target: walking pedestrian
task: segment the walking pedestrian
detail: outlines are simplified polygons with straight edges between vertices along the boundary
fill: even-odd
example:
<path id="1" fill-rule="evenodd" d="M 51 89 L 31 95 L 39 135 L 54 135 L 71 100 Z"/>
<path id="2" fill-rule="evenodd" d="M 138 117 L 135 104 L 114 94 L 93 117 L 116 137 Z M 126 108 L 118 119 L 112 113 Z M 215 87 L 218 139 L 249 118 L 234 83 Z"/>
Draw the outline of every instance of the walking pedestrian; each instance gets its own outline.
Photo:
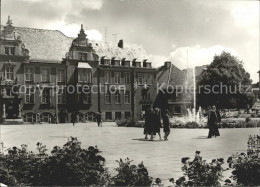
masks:
<path id="1" fill-rule="evenodd" d="M 73 125 L 74 127 L 76 120 L 76 112 L 73 111 L 71 114 L 71 122 Z"/>
<path id="2" fill-rule="evenodd" d="M 165 110 L 164 114 L 163 115 L 163 122 L 164 136 L 164 140 L 167 141 L 168 139 L 168 137 L 170 133 L 170 125 L 169 118 L 169 114 L 168 110 Z"/>
<path id="3" fill-rule="evenodd" d="M 152 132 L 153 134 L 151 127 L 151 122 L 152 124 L 151 118 L 152 120 L 152 112 L 153 112 L 152 108 L 150 108 L 145 112 L 144 119 L 145 117 L 145 122 L 144 129 L 145 139 L 148 139 L 148 133 L 150 136 Z"/>
<path id="4" fill-rule="evenodd" d="M 156 108 L 153 113 L 152 116 L 151 121 L 152 119 L 152 128 L 151 139 L 153 142 L 153 135 L 157 133 L 158 133 L 160 141 L 161 140 L 162 140 L 160 132 L 161 125 L 161 121 L 159 112 L 159 108 Z"/>
<path id="5" fill-rule="evenodd" d="M 220 134 L 219 131 L 218 126 L 221 122 L 221 116 L 219 110 L 217 110 L 216 106 L 213 106 L 212 108 L 214 112 L 215 110 L 215 112 L 217 119 L 216 123 L 214 123 L 213 135 L 216 137 L 221 135 Z"/>
<path id="6" fill-rule="evenodd" d="M 218 126 L 217 125 L 219 121 L 218 116 L 217 118 L 216 107 L 214 106 L 213 105 L 211 110 L 210 110 L 208 119 L 209 131 L 208 138 L 211 138 L 212 136 L 216 136 L 215 137 L 220 135 L 218 130 Z"/>
<path id="7" fill-rule="evenodd" d="M 96 119 L 98 127 L 102 127 L 102 120 L 101 113 L 97 112 Z"/>

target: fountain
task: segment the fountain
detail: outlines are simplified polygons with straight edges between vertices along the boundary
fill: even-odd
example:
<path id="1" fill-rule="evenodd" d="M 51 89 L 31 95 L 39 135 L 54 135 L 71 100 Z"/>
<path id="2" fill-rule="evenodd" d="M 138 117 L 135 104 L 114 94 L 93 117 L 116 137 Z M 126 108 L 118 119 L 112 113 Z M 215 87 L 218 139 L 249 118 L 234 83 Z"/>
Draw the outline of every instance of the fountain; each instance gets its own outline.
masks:
<path id="1" fill-rule="evenodd" d="M 207 123 L 207 118 L 202 115 L 201 107 L 199 107 L 199 109 L 196 113 L 196 81 L 195 64 L 192 68 L 192 74 L 193 92 L 193 107 L 190 111 L 189 107 L 187 110 L 187 115 L 183 116 L 184 117 L 179 117 L 171 118 L 171 122 L 176 123 L 176 122 L 180 124 L 180 125 L 184 125 L 190 123 L 197 123 L 199 127 L 205 127 Z M 187 52 L 187 78 L 186 84 L 188 84 L 189 77 L 188 76 L 189 71 L 188 68 L 188 49 Z"/>

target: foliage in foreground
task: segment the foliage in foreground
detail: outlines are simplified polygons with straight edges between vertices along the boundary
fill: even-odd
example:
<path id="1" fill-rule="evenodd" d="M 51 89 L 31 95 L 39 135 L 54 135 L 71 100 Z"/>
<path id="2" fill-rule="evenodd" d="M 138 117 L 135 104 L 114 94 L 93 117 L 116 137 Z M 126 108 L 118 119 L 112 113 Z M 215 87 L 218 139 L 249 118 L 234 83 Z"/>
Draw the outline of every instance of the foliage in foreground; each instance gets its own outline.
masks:
<path id="1" fill-rule="evenodd" d="M 231 178 L 236 181 L 238 185 L 249 186 L 259 186 L 260 184 L 260 160 L 257 156 L 249 157 L 248 155 L 244 153 L 239 153 L 241 154 L 236 154 L 229 158 L 227 162 L 229 163 L 229 167 L 233 169 Z"/>
<path id="2" fill-rule="evenodd" d="M 210 162 L 209 163 L 202 159 L 202 156 L 200 156 L 200 151 L 196 151 L 195 156 L 195 158 L 191 161 L 190 162 L 190 158 L 186 157 L 182 158 L 182 163 L 184 164 L 182 168 L 182 171 L 184 171 L 184 176 L 176 180 L 176 185 L 181 186 L 220 186 L 220 181 L 222 177 L 223 168 L 222 167 L 223 162 L 224 164 L 224 159 L 222 158 L 218 159 L 214 159 Z"/>
<path id="3" fill-rule="evenodd" d="M 109 180 L 109 175 L 106 168 L 104 167 L 105 159 L 99 155 L 100 151 L 95 147 L 90 147 L 87 149 L 82 149 L 79 141 L 75 138 L 71 137 L 68 141 L 62 148 L 55 146 L 51 152 L 51 156 L 49 156 L 45 153 L 47 149 L 41 143 L 37 143 L 37 147 L 38 153 L 29 152 L 26 145 L 22 145 L 21 148 L 14 147 L 8 150 L 8 154 L 0 157 L 0 163 L 3 167 L 0 168 L 1 172 L 5 174 L 2 182 L 9 185 L 42 185 L 40 186 L 59 185 L 63 186 L 66 185 L 80 186 L 87 185 L 105 185 Z"/>
<path id="4" fill-rule="evenodd" d="M 143 163 L 138 164 L 138 166 L 131 164 L 132 161 L 128 158 L 124 160 L 126 161 L 125 162 L 121 159 L 118 161 L 119 167 L 115 169 L 118 173 L 117 175 L 112 178 L 113 184 L 116 186 L 150 186 L 152 182 L 152 178 L 150 176 L 149 178 L 148 170 L 144 167 Z"/>
<path id="5" fill-rule="evenodd" d="M 20 185 L 24 185 L 71 186 L 81 186 L 85 185 L 100 186 L 104 185 L 123 186 L 150 186 L 152 183 L 152 178 L 149 176 L 148 171 L 142 163 L 137 166 L 131 163 L 132 161 L 127 158 L 124 162 L 121 158 L 118 162 L 119 166 L 116 168 L 117 174 L 111 178 L 104 165 L 106 160 L 98 154 L 101 152 L 95 147 L 91 147 L 82 150 L 80 142 L 75 138 L 71 137 L 68 141 L 62 148 L 55 146 L 51 152 L 51 157 L 46 154 L 46 147 L 37 142 L 37 147 L 38 153 L 29 152 L 26 145 L 22 145 L 21 148 L 14 147 L 8 150 L 8 155 L 0 155 L 0 181 L 5 184 L 15 186 Z M 199 151 L 196 150 L 195 157 L 191 162 L 189 157 L 182 158 L 183 168 L 184 175 L 175 181 L 171 177 L 170 182 L 177 186 L 221 186 L 220 182 L 222 177 L 224 158 L 214 159 L 210 162 L 203 160 Z M 259 150 L 255 148 L 259 147 L 260 136 L 250 137 L 248 142 L 249 148 L 247 154 L 243 153 L 234 155 L 226 160 L 229 164 L 229 168 L 233 169 L 231 179 L 225 180 L 225 185 L 260 186 L 260 165 Z M 158 177 L 154 182 L 155 185 L 161 186 L 161 181 Z"/>

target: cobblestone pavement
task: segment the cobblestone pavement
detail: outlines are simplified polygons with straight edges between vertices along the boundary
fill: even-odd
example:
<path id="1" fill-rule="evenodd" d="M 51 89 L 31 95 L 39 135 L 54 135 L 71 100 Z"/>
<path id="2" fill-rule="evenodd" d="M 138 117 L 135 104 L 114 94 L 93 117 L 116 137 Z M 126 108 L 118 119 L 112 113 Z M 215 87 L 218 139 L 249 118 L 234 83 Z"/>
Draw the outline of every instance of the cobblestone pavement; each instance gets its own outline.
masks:
<path id="1" fill-rule="evenodd" d="M 217 138 L 207 139 L 208 129 L 171 129 L 171 133 L 169 137 L 169 141 L 159 141 L 157 135 L 154 142 L 144 140 L 143 128 L 132 128 L 118 127 L 113 123 L 104 123 L 102 128 L 98 128 L 95 123 L 78 124 L 74 126 L 71 124 L 52 124 L 30 125 L 4 125 L 0 126 L 1 132 L 1 139 L 4 143 L 4 147 L 20 146 L 22 144 L 27 144 L 30 150 L 36 151 L 36 142 L 41 142 L 46 145 L 49 152 L 55 145 L 62 146 L 66 141 L 69 136 L 77 137 L 82 143 L 83 148 L 93 145 L 97 145 L 106 159 L 106 165 L 113 174 L 117 165 L 115 160 L 128 157 L 134 161 L 133 163 L 137 164 L 143 161 L 148 170 L 150 175 L 155 178 L 159 177 L 164 180 L 173 177 L 176 179 L 182 174 L 181 167 L 181 158 L 186 156 L 193 158 L 196 150 L 199 150 L 204 159 L 209 160 L 216 158 L 224 158 L 225 160 L 234 153 L 239 152 L 245 152 L 247 148 L 247 139 L 250 134 L 260 134 L 260 128 L 236 129 L 220 129 L 221 136 Z"/>

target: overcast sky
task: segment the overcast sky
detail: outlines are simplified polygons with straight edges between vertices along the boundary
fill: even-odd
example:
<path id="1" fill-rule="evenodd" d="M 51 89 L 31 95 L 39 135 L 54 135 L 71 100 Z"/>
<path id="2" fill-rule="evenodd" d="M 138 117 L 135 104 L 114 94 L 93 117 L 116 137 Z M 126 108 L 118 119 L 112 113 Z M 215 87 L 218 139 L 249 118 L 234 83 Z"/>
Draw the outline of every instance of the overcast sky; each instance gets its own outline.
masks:
<path id="1" fill-rule="evenodd" d="M 228 51 L 242 60 L 247 71 L 251 74 L 251 78 L 256 82 L 258 81 L 258 76 L 257 72 L 260 68 L 259 51 L 259 1 L 224 0 L 132 0 L 21 0 L 2 0 L 2 22 L 6 22 L 7 16 L 10 15 L 15 27 L 16 26 L 62 30 L 66 35 L 76 37 L 80 28 L 82 22 L 90 39 L 104 40 L 105 27 L 107 27 L 107 41 L 115 41 L 114 33 L 119 33 L 116 40 L 123 39 L 125 42 L 138 44 L 143 46 L 153 62 L 154 66 L 162 65 L 164 61 L 170 60 L 178 67 L 182 69 L 187 67 L 187 49 L 188 51 L 189 66 L 208 64 L 212 61 L 214 55 L 219 53 L 224 50 Z"/>

